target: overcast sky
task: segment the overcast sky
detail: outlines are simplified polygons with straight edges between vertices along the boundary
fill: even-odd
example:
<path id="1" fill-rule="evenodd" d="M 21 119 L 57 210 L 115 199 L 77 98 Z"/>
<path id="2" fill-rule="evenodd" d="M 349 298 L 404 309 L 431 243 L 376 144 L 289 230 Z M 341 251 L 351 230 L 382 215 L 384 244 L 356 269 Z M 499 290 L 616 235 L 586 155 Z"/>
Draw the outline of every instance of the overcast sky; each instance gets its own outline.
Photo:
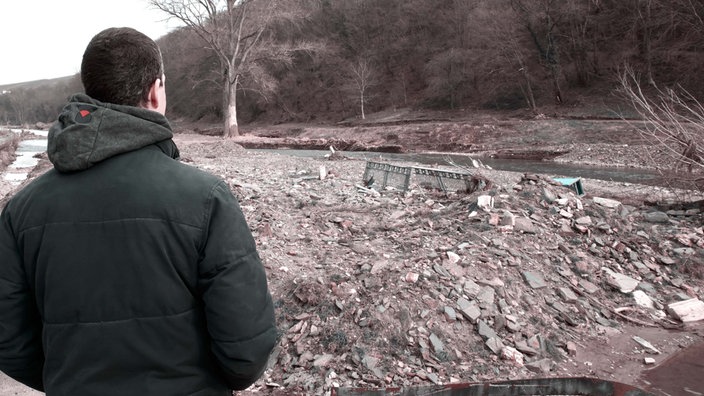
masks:
<path id="1" fill-rule="evenodd" d="M 164 13 L 149 8 L 146 0 L 0 0 L 0 85 L 66 76 L 79 72 L 82 55 L 89 41 L 95 34 L 108 27 L 125 26 L 135 28 L 155 40 L 179 25 L 176 21 L 166 21 Z"/>

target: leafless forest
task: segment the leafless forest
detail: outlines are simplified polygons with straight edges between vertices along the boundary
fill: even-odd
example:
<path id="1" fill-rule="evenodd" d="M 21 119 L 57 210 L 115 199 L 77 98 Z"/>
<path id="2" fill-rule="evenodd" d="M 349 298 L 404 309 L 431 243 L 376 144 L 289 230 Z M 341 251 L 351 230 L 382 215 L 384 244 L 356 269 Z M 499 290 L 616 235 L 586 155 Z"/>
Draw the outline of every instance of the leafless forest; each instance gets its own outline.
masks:
<path id="1" fill-rule="evenodd" d="M 286 0 L 273 3 L 268 0 L 248 0 L 248 17 L 242 27 L 267 24 L 257 45 L 238 71 L 237 111 L 242 123 L 331 122 L 393 108 L 456 110 L 460 109 L 531 110 L 539 112 L 590 106 L 603 100 L 617 100 L 618 73 L 628 67 L 635 71 L 643 86 L 682 87 L 698 99 L 704 92 L 704 81 L 699 77 L 704 51 L 704 0 Z M 212 47 L 191 29 L 183 28 L 159 39 L 165 57 L 170 116 L 193 121 L 217 122 L 223 118 L 223 67 Z M 53 121 L 66 96 L 81 89 L 76 75 L 63 79 L 11 85 L 0 88 L 11 93 L 0 94 L 0 125 Z M 610 115 L 595 113 L 596 118 Z M 240 44 L 246 47 L 248 36 Z"/>

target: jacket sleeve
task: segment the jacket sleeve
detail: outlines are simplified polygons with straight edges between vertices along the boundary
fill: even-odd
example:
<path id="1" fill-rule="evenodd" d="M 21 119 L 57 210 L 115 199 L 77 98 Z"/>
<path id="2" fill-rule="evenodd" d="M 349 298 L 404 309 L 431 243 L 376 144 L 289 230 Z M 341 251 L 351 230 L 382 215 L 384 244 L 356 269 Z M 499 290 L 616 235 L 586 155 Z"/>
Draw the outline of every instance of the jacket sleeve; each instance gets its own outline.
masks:
<path id="1" fill-rule="evenodd" d="M 224 182 L 220 182 L 213 190 L 210 201 L 204 246 L 199 267 L 199 288 L 205 308 L 207 326 L 211 339 L 211 348 L 230 387 L 235 390 L 245 389 L 258 379 L 266 367 L 269 355 L 278 340 L 272 300 L 267 285 L 266 274 L 256 250 L 255 243 L 236 199 Z"/>
<path id="2" fill-rule="evenodd" d="M 0 216 L 0 370 L 17 381 L 38 390 L 43 391 L 42 373 L 44 364 L 44 356 L 41 340 L 42 322 L 37 309 L 34 296 L 29 286 L 22 264 L 16 241 L 14 237 L 6 207 Z"/>

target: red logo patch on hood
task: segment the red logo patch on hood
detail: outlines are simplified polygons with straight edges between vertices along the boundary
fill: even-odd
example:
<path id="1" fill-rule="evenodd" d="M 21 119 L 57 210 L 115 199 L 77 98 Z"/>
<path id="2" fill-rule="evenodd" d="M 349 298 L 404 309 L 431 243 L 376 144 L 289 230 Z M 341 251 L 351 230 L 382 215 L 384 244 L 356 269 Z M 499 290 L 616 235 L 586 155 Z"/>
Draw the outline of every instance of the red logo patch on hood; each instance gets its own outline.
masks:
<path id="1" fill-rule="evenodd" d="M 75 117 L 75 122 L 77 123 L 86 124 L 92 121 L 92 112 L 96 110 L 96 107 L 88 105 L 82 105 L 84 104 L 78 106 L 78 111 Z"/>

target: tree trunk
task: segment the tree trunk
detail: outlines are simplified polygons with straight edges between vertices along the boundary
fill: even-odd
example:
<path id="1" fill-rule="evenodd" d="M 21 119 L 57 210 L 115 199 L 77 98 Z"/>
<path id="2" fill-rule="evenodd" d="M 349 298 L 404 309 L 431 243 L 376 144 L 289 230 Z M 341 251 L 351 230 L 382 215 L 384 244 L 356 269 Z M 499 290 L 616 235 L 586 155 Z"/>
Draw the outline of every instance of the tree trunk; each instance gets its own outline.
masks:
<path id="1" fill-rule="evenodd" d="M 365 118 L 364 103 L 364 94 L 363 90 L 360 90 L 360 101 L 361 113 L 361 117 L 364 121 Z"/>
<path id="2" fill-rule="evenodd" d="M 642 16 L 643 30 L 642 46 L 643 55 L 645 62 L 645 70 L 649 85 L 656 85 L 653 78 L 652 65 L 653 62 L 652 57 L 652 16 L 651 14 L 652 4 L 651 0 L 645 0 L 645 5 L 644 16 Z"/>
<path id="3" fill-rule="evenodd" d="M 238 82 L 238 76 L 233 79 L 228 77 L 226 83 L 224 109 L 225 112 L 224 117 L 223 137 L 228 138 L 239 136 L 239 132 L 237 116 L 236 99 L 236 90 Z M 232 73 L 231 68 L 227 72 L 228 75 Z"/>
<path id="4" fill-rule="evenodd" d="M 554 64 L 551 68 L 551 72 L 553 81 L 553 85 L 555 100 L 556 104 L 563 104 L 563 100 L 562 93 L 559 80 L 559 66 Z"/>
<path id="5" fill-rule="evenodd" d="M 520 87 L 525 99 L 527 104 L 531 110 L 535 112 L 537 108 L 529 76 L 523 75 L 526 81 L 525 85 L 520 83 Z"/>

